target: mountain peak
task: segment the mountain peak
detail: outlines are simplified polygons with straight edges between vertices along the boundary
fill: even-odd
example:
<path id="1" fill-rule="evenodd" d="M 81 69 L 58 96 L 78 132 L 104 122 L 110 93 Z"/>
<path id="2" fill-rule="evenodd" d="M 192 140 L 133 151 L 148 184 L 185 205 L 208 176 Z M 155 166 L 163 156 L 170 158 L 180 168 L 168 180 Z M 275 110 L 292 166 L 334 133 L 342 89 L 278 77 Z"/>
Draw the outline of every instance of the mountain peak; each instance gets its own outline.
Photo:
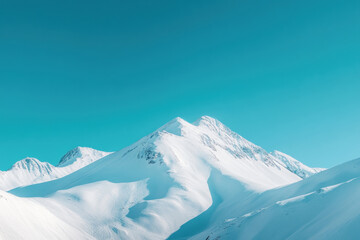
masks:
<path id="1" fill-rule="evenodd" d="M 72 163 L 74 162 L 70 162 L 70 159 L 74 160 L 74 158 L 81 157 L 82 153 L 82 151 L 83 147 L 77 146 L 69 151 L 61 158 L 59 163 L 58 166 L 63 166 L 68 165 Z"/>
<path id="2" fill-rule="evenodd" d="M 203 116 L 198 119 L 192 124 L 191 124 L 185 120 L 179 117 L 177 117 L 173 119 L 158 129 L 157 130 L 156 132 L 160 132 L 165 131 L 169 133 L 171 133 L 175 135 L 182 135 L 183 133 L 184 128 L 193 128 L 194 126 L 199 127 L 206 127 L 211 130 L 218 133 L 222 131 L 228 132 L 232 132 L 231 130 L 219 121 L 209 116 Z"/>
<path id="3" fill-rule="evenodd" d="M 35 162 L 41 162 L 37 159 L 32 157 L 27 157 L 18 161 L 19 162 L 28 162 L 26 163 Z"/>
<path id="4" fill-rule="evenodd" d="M 230 136 L 239 140 L 244 141 L 248 141 L 238 134 L 234 132 L 229 128 L 221 122 L 218 120 L 209 116 L 203 116 L 201 117 L 193 123 L 196 126 L 200 127 L 204 127 L 215 133 L 220 136 Z"/>
<path id="5" fill-rule="evenodd" d="M 47 168 L 51 166 L 49 163 L 39 161 L 38 159 L 30 157 L 27 157 L 23 159 L 16 162 L 10 169 L 10 170 L 21 169 L 29 170 L 29 171 L 34 169 Z"/>
<path id="6" fill-rule="evenodd" d="M 111 153 L 104 152 L 87 147 L 82 147 L 78 146 L 71 150 L 66 153 L 61 159 L 58 165 L 58 167 L 63 167 L 68 166 L 75 163 L 81 164 L 81 165 L 90 163 L 107 155 Z"/>
<path id="7" fill-rule="evenodd" d="M 211 124 L 209 125 L 224 125 L 221 122 L 216 119 L 206 115 L 205 115 L 203 116 L 202 116 L 193 123 L 194 125 L 198 126 L 203 124 L 207 125 Z"/>
<path id="8" fill-rule="evenodd" d="M 169 133 L 171 133 L 175 135 L 179 135 L 179 137 L 182 133 L 182 129 L 186 126 L 188 126 L 191 124 L 189 123 L 183 119 L 179 117 L 176 117 L 158 129 L 157 132 L 160 132 L 165 131 Z"/>
<path id="9" fill-rule="evenodd" d="M 176 117 L 166 124 L 164 125 L 170 126 L 174 126 L 174 125 L 178 126 L 182 126 L 190 123 L 188 123 L 188 122 L 183 119 L 179 117 Z"/>
<path id="10" fill-rule="evenodd" d="M 201 117 L 193 123 L 196 126 L 205 126 L 213 130 L 220 131 L 218 130 L 227 131 L 225 132 L 231 131 L 230 129 L 221 122 L 218 120 L 209 116 L 203 116 Z"/>

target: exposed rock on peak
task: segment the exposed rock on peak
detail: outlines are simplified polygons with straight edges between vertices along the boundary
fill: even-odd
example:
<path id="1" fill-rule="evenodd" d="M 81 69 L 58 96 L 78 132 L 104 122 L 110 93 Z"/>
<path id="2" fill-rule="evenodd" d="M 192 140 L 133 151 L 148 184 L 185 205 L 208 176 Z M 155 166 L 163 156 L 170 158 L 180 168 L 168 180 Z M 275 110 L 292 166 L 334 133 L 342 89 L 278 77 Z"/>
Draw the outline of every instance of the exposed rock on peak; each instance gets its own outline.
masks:
<path id="1" fill-rule="evenodd" d="M 79 146 L 75 148 L 66 153 L 61 159 L 58 165 L 58 167 L 65 167 L 75 163 L 78 164 L 82 165 L 86 165 L 110 154 L 110 153 L 101 151 L 86 147 L 81 147 Z"/>

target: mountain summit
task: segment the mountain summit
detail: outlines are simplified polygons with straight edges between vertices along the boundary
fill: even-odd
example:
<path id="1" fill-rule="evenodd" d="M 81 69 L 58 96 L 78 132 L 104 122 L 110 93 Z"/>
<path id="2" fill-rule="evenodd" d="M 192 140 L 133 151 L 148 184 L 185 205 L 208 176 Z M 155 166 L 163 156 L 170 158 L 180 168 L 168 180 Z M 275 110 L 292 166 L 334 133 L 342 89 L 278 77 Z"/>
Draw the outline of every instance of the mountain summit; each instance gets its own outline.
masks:
<path id="1" fill-rule="evenodd" d="M 106 156 L 111 153 L 104 152 L 90 148 L 86 147 L 76 147 L 65 154 L 61 159 L 58 165 L 56 166 L 61 167 L 63 167 L 68 166 L 73 164 L 80 165 L 81 165 L 81 167 L 85 166 L 97 160 Z"/>
<path id="2" fill-rule="evenodd" d="M 52 171 L 52 167 L 53 167 L 51 164 L 47 163 L 40 162 L 38 159 L 29 157 L 27 157 L 17 162 L 12 166 L 10 170 L 24 170 L 29 172 L 33 172 L 37 171 L 41 173 L 42 172 L 46 172 L 48 173 Z"/>

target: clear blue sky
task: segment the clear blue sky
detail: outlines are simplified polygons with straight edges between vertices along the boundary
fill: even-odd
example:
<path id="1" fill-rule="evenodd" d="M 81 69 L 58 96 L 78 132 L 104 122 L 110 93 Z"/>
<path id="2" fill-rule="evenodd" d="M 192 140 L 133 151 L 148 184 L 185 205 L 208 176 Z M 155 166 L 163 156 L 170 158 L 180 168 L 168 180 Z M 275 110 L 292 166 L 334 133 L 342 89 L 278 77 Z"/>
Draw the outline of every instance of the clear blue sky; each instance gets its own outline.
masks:
<path id="1" fill-rule="evenodd" d="M 16 161 L 28 156 L 55 164 L 70 149 L 80 145 L 107 151 L 119 150 L 151 132 L 176 116 L 192 122 L 202 115 L 209 115 L 218 119 L 244 137 L 269 151 L 277 149 L 291 155 L 310 166 L 329 167 L 360 156 L 360 1 L 352 1 L 257 1 L 197 0 L 149 1 L 127 0 L 92 1 L 66 0 L 57 1 L 39 0 L 30 1 L 5 0 L 0 3 L 0 167 L 4 171 Z"/>

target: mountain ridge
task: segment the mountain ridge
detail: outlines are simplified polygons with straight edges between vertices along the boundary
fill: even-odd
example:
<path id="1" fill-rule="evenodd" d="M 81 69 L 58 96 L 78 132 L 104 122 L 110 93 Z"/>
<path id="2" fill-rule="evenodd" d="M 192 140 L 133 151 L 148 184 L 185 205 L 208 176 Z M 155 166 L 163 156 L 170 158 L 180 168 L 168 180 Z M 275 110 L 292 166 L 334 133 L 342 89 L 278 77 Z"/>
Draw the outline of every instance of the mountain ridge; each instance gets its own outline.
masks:
<path id="1" fill-rule="evenodd" d="M 286 168 L 290 171 L 296 174 L 303 179 L 320 172 L 325 170 L 325 168 L 312 168 L 307 166 L 299 161 L 288 155 L 279 151 L 275 150 L 269 154 L 271 154 L 283 163 Z"/>

